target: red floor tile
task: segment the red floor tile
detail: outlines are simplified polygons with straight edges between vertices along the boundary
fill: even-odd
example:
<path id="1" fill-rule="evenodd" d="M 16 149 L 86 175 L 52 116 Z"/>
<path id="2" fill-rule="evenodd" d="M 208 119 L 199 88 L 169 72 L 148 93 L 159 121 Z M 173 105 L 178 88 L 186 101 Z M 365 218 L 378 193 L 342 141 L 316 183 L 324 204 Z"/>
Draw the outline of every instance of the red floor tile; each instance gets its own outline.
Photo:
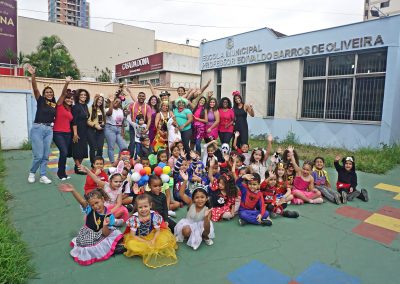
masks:
<path id="1" fill-rule="evenodd" d="M 400 209 L 398 208 L 394 208 L 389 206 L 385 206 L 377 211 L 377 213 L 381 213 L 380 214 L 395 218 L 400 219 Z"/>
<path id="2" fill-rule="evenodd" d="M 336 211 L 337 214 L 350 218 L 363 221 L 364 220 L 373 214 L 374 213 L 365 210 L 349 206 L 345 206 L 338 208 Z"/>
<path id="3" fill-rule="evenodd" d="M 389 245 L 395 240 L 398 234 L 399 233 L 367 223 L 361 223 L 351 231 L 361 236 L 366 238 L 371 239 L 384 244 Z"/>

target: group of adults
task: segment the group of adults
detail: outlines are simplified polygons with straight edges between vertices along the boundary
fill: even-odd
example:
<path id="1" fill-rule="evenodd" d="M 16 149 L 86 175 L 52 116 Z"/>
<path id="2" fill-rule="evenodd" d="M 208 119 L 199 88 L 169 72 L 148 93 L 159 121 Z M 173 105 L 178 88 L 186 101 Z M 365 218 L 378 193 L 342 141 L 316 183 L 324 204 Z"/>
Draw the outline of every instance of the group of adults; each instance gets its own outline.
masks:
<path id="1" fill-rule="evenodd" d="M 186 154 L 195 147 L 197 151 L 201 152 L 200 144 L 203 140 L 207 142 L 220 138 L 221 143 L 231 143 L 234 131 L 241 132 L 236 145 L 248 144 L 248 134 L 247 115 L 254 116 L 253 107 L 244 103 L 242 98 L 238 92 L 233 93 L 233 107 L 230 99 L 226 96 L 218 102 L 210 91 L 206 96 L 202 95 L 211 82 L 199 89 L 192 89 L 186 92 L 185 87 L 177 88 L 178 98 L 170 102 L 170 94 L 164 90 L 157 96 L 153 86 L 149 84 L 152 95 L 147 101 L 145 92 L 139 92 L 136 99 L 129 89 L 121 85 L 115 95 L 107 99 L 101 94 L 95 94 L 92 105 L 88 106 L 90 99 L 89 91 L 82 89 L 78 89 L 73 91 L 67 88 L 72 78 L 67 77 L 60 97 L 56 100 L 54 92 L 51 86 L 45 86 L 41 94 L 37 85 L 34 66 L 27 66 L 27 70 L 31 74 L 33 93 L 37 102 L 37 109 L 33 125 L 30 134 L 33 156 L 32 164 L 28 178 L 28 183 L 34 183 L 36 173 L 40 167 L 40 182 L 45 184 L 52 183 L 46 174 L 52 140 L 59 150 L 59 154 L 57 175 L 60 180 L 70 179 L 66 172 L 66 162 L 68 157 L 73 157 L 75 164 L 74 170 L 76 174 L 86 174 L 80 171 L 80 166 L 83 160 L 89 157 L 92 164 L 96 156 L 103 156 L 104 141 L 107 141 L 107 151 L 110 162 L 115 163 L 114 150 L 116 143 L 120 151 L 128 148 L 132 157 L 135 151 L 135 130 L 130 124 L 129 129 L 130 142 L 128 146 L 124 138 L 125 122 L 129 115 L 133 122 L 139 114 L 143 115 L 150 141 L 154 140 L 158 131 L 170 118 L 174 118 L 174 125 L 179 129 Z M 124 107 L 125 98 L 126 93 L 133 101 Z"/>

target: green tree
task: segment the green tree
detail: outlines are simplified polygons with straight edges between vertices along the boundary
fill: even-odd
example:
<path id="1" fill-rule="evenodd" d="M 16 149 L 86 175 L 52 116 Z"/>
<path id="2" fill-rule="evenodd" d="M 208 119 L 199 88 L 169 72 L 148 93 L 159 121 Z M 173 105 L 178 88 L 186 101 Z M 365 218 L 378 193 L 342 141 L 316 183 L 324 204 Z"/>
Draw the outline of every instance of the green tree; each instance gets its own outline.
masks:
<path id="1" fill-rule="evenodd" d="M 74 60 L 61 40 L 57 35 L 53 35 L 48 37 L 46 36 L 41 39 L 36 51 L 26 56 L 29 59 L 27 60 L 31 65 L 36 67 L 36 75 L 41 77 L 60 78 L 65 78 L 66 76 L 70 76 L 74 79 L 80 79 L 80 72 Z"/>
<path id="2" fill-rule="evenodd" d="M 103 68 L 100 72 L 100 75 L 96 77 L 96 81 L 105 82 L 109 82 L 111 81 L 112 73 L 111 71 L 107 66 L 104 71 Z M 95 66 L 96 74 L 99 71 L 98 67 Z"/>
<path id="3" fill-rule="evenodd" d="M 9 61 L 10 65 L 11 65 L 13 61 L 17 58 L 17 56 L 14 51 L 10 48 L 7 48 L 5 51 L 5 55 Z"/>

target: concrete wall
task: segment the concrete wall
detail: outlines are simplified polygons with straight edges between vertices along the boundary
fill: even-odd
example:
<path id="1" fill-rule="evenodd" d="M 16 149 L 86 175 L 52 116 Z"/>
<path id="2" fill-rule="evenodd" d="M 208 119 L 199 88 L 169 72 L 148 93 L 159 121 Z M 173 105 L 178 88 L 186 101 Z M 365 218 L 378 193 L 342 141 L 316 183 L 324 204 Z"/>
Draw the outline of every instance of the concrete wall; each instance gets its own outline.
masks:
<path id="1" fill-rule="evenodd" d="M 29 18 L 22 17 L 18 17 L 18 43 L 19 51 L 25 54 L 33 52 L 39 44 L 40 39 L 44 36 L 56 35 L 60 37 L 64 44 L 68 49 L 72 56 L 76 61 L 77 65 L 81 72 L 82 76 L 91 77 L 96 77 L 95 65 L 101 70 L 107 67 L 113 71 L 116 64 L 135 58 L 141 57 L 155 53 L 154 49 L 155 31 L 131 26 L 117 23 L 111 23 L 106 28 L 107 31 L 100 31 L 71 26 Z"/>
<path id="2" fill-rule="evenodd" d="M 266 113 L 267 107 L 267 99 L 266 101 L 267 93 L 267 69 L 265 64 L 256 64 L 247 66 L 246 96 L 246 104 L 252 104 L 255 112 L 255 116 L 262 117 L 266 116 L 267 112 Z"/>
<path id="3" fill-rule="evenodd" d="M 173 88 L 176 88 L 180 86 L 184 86 L 186 88 L 200 88 L 200 75 L 185 74 L 183 73 L 170 72 L 170 81 L 169 86 Z"/>
<path id="4" fill-rule="evenodd" d="M 156 40 L 155 43 L 155 53 L 163 52 L 167 52 L 179 54 L 187 56 L 196 57 L 198 58 L 200 53 L 199 48 L 194 46 L 181 44 L 174 43 L 160 40 Z"/>
<path id="5" fill-rule="evenodd" d="M 298 105 L 302 83 L 301 72 L 301 60 L 291 60 L 289 61 L 282 61 L 277 63 L 276 91 L 275 98 L 275 118 L 296 118 L 298 111 Z"/>
<path id="6" fill-rule="evenodd" d="M 176 72 L 186 73 L 200 75 L 199 64 L 198 66 L 199 61 L 199 57 L 195 57 L 177 54 L 173 53 L 165 52 L 163 54 L 163 69 L 167 71 Z"/>
<path id="7" fill-rule="evenodd" d="M 239 70 L 236 66 L 231 68 L 226 68 L 222 69 L 222 83 L 221 98 L 223 97 L 227 97 L 231 99 L 232 99 L 232 92 L 240 89 L 239 79 L 240 77 Z"/>

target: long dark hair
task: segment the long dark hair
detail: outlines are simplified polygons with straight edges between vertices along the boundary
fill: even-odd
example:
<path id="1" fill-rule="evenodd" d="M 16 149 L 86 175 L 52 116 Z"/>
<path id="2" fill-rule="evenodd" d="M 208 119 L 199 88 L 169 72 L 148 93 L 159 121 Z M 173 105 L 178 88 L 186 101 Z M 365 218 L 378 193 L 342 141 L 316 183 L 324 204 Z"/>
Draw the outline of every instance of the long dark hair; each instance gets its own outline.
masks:
<path id="1" fill-rule="evenodd" d="M 93 103 L 91 107 L 92 113 L 90 118 L 92 122 L 97 116 L 97 111 L 99 107 L 97 105 L 98 100 L 101 98 L 103 99 L 103 102 L 101 106 L 100 107 L 101 113 L 102 111 L 103 121 L 105 121 L 105 117 L 106 117 L 104 108 L 105 100 L 102 96 L 98 95 L 96 95 L 94 99 Z"/>
<path id="2" fill-rule="evenodd" d="M 237 110 L 238 106 L 238 105 L 235 100 L 236 97 L 239 97 L 241 101 L 241 104 L 245 104 L 243 103 L 243 99 L 241 95 L 234 95 L 233 98 L 233 108 L 236 108 Z"/>
<path id="3" fill-rule="evenodd" d="M 213 111 L 217 111 L 218 109 L 218 103 L 217 99 L 212 97 L 212 98 L 209 99 L 207 103 L 206 107 L 208 111 L 212 110 Z M 215 102 L 215 104 L 213 108 L 210 107 L 210 102 L 213 101 Z"/>
<path id="4" fill-rule="evenodd" d="M 226 196 L 230 198 L 233 197 L 237 197 L 238 193 L 238 190 L 235 184 L 235 181 L 233 175 L 230 173 L 225 173 L 221 175 L 218 180 L 222 180 L 224 182 L 225 188 Z"/>
<path id="5" fill-rule="evenodd" d="M 88 104 L 90 100 L 90 96 L 89 92 L 85 89 L 78 89 L 75 91 L 74 98 L 75 104 L 79 103 L 79 97 L 81 92 L 86 92 L 86 97 L 85 102 L 86 106 Z"/>
<path id="6" fill-rule="evenodd" d="M 156 111 L 157 112 L 159 112 L 160 108 L 160 100 L 157 96 L 153 95 L 148 99 L 147 105 L 148 104 L 152 109 L 153 107 L 151 104 L 152 97 L 153 98 L 155 98 L 157 102 L 155 106 L 154 107 Z"/>
<path id="7" fill-rule="evenodd" d="M 196 194 L 201 193 L 203 193 L 207 198 L 207 202 L 206 200 L 205 206 L 209 208 L 211 207 L 210 202 L 208 198 L 208 194 L 206 190 L 202 187 L 198 187 L 193 191 L 192 196 L 192 200 L 194 200 Z M 189 206 L 188 209 L 189 211 Z"/>
<path id="8" fill-rule="evenodd" d="M 207 99 L 205 97 L 201 97 L 198 101 L 197 104 L 193 110 L 193 114 L 195 113 L 200 106 L 199 104 L 200 100 L 204 99 L 205 101 L 205 103 L 202 110 L 201 109 L 200 117 L 198 118 L 204 119 L 205 117 L 205 111 L 207 104 Z"/>

